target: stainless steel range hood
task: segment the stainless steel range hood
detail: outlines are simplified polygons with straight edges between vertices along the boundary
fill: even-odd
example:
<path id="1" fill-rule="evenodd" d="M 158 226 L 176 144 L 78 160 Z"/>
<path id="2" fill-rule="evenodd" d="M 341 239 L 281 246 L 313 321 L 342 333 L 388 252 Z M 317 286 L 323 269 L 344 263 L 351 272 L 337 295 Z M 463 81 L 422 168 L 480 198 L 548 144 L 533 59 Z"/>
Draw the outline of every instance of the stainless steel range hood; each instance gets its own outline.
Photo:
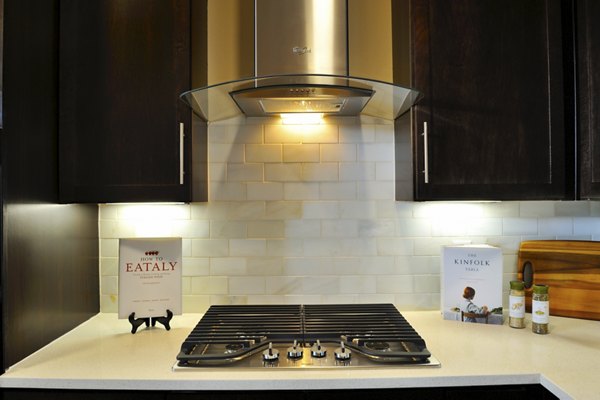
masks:
<path id="1" fill-rule="evenodd" d="M 349 8 L 353 7 L 355 0 L 254 0 L 254 72 L 253 76 L 205 86 L 182 94 L 181 98 L 205 121 L 213 122 L 243 115 L 250 117 L 313 113 L 337 116 L 350 116 L 363 115 L 392 120 L 406 112 L 419 97 L 419 93 L 412 89 L 370 77 L 360 77 L 350 76 L 349 49 L 353 48 L 349 38 L 356 37 L 365 27 L 348 21 Z M 365 61 L 360 54 L 353 54 L 355 59 Z M 370 21 L 371 26 L 377 27 L 378 21 Z M 376 0 L 380 3 L 387 1 L 391 7 L 391 0 Z M 349 35 L 349 28 L 355 29 L 354 35 Z M 210 21 L 214 25 L 218 26 L 220 22 Z M 393 16 L 388 14 L 389 24 Z M 371 0 L 370 7 L 375 4 Z"/>

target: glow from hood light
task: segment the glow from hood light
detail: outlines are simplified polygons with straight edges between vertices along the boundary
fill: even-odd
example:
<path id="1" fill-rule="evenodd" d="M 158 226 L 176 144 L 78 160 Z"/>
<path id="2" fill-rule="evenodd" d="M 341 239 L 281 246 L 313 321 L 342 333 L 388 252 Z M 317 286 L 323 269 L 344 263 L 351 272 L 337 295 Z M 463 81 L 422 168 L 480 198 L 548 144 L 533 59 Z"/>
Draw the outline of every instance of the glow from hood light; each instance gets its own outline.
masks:
<path id="1" fill-rule="evenodd" d="M 323 123 L 323 113 L 282 113 L 281 115 L 282 123 L 286 125 L 317 125 Z"/>

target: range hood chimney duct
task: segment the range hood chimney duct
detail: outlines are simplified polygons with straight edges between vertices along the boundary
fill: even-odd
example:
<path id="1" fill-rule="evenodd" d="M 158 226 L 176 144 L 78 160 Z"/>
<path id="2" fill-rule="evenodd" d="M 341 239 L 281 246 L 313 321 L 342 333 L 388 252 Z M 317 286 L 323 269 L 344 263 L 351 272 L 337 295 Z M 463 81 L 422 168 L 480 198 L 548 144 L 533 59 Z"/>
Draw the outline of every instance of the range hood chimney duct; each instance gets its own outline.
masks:
<path id="1" fill-rule="evenodd" d="M 350 116 L 365 115 L 392 121 L 407 111 L 420 96 L 416 90 L 368 77 L 355 77 L 350 75 L 349 50 L 353 46 L 349 41 L 349 28 L 356 29 L 355 36 L 366 26 L 355 26 L 349 22 L 348 13 L 353 4 L 362 0 L 254 0 L 254 72 L 253 76 L 205 86 L 182 94 L 181 98 L 205 121 L 214 122 L 239 116 L 258 117 L 286 114 L 318 113 L 336 116 Z M 374 3 L 385 4 L 392 8 L 391 0 L 369 0 L 371 7 Z M 227 25 L 228 21 L 210 21 L 216 25 L 223 24 Z M 404 19 L 408 24 L 407 13 L 403 11 Z M 377 28 L 377 21 L 368 21 Z M 198 14 L 205 16 L 209 14 L 205 11 Z M 388 15 L 390 22 L 393 16 Z"/>

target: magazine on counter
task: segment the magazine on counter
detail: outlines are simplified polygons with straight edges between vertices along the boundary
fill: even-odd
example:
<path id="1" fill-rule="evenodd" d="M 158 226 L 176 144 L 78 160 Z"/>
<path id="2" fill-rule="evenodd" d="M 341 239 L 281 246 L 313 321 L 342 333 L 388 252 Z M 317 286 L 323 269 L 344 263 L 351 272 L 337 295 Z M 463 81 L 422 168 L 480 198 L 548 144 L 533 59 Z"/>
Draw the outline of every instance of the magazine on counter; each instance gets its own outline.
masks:
<path id="1" fill-rule="evenodd" d="M 182 311 L 182 238 L 138 238 L 134 239 L 119 239 L 119 318 L 128 318 L 131 313 L 135 313 L 135 318 L 148 318 L 166 316 L 169 309 L 174 315 L 180 315 Z"/>
<path id="2" fill-rule="evenodd" d="M 503 259 L 501 249 L 487 245 L 457 245 L 455 246 L 444 246 L 442 250 L 441 291 L 442 314 L 444 319 L 476 323 L 503 324 L 502 305 Z"/>

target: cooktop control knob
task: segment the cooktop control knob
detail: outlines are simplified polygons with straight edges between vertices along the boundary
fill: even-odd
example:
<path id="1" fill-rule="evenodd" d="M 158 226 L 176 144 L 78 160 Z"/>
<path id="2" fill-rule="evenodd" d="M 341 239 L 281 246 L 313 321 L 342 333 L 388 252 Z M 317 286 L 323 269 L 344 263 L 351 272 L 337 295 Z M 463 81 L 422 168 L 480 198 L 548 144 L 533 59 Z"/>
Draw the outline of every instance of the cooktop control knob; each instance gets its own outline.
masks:
<path id="1" fill-rule="evenodd" d="M 343 341 L 341 342 L 340 343 L 340 347 L 335 349 L 334 354 L 336 359 L 339 360 L 346 360 L 350 359 L 351 355 L 351 351 L 350 349 L 346 349 Z"/>
<path id="2" fill-rule="evenodd" d="M 279 352 L 277 349 L 273 349 L 272 346 L 272 342 L 269 343 L 269 347 L 267 350 L 263 351 L 263 359 L 266 361 L 274 361 L 278 359 L 279 357 Z"/>
<path id="3" fill-rule="evenodd" d="M 294 339 L 293 346 L 288 348 L 287 350 L 287 354 L 288 358 L 294 359 L 298 359 L 303 357 L 303 352 L 302 347 L 298 347 L 297 342 L 298 341 Z"/>
<path id="4" fill-rule="evenodd" d="M 321 358 L 326 356 L 327 351 L 326 347 L 321 346 L 320 342 L 318 339 L 315 344 L 311 347 L 311 354 L 312 356 L 317 358 Z"/>

